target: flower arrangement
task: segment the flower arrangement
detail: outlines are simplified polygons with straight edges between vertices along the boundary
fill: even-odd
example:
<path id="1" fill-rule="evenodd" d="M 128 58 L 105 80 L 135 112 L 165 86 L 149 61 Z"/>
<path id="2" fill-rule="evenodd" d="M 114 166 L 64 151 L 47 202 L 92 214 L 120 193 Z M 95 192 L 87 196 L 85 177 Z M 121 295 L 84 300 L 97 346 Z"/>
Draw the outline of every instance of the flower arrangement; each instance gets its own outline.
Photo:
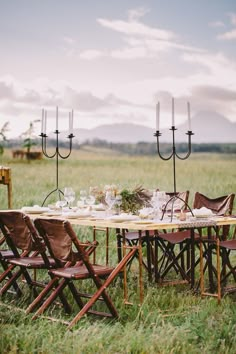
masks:
<path id="1" fill-rule="evenodd" d="M 105 197 L 107 191 L 111 192 L 116 196 L 120 195 L 122 197 L 121 210 L 125 212 L 134 214 L 138 212 L 138 210 L 145 206 L 148 206 L 151 198 L 151 193 L 146 189 L 141 186 L 138 186 L 133 189 L 123 188 L 125 189 L 119 189 L 116 185 L 112 184 L 113 185 L 105 185 L 104 188 L 94 187 L 91 188 L 91 192 L 95 197 L 96 203 L 101 203 L 106 204 Z"/>
<path id="2" fill-rule="evenodd" d="M 138 186 L 133 189 L 134 190 L 123 189 L 120 193 L 122 197 L 122 205 L 121 207 L 124 212 L 130 212 L 134 214 L 136 214 L 139 210 L 145 206 L 148 206 L 151 198 L 151 194 L 146 188 L 145 190 L 142 186 Z"/>

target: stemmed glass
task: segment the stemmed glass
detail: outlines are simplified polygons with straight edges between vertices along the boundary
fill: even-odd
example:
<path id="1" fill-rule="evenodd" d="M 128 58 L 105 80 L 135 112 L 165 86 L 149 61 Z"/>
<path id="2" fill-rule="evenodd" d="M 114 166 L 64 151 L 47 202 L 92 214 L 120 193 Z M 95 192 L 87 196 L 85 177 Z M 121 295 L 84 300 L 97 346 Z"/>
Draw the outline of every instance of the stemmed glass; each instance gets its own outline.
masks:
<path id="1" fill-rule="evenodd" d="M 112 191 L 107 191 L 105 195 L 105 201 L 108 206 L 108 211 L 111 212 L 113 206 L 116 200 L 116 198 L 114 194 L 115 193 L 110 192 Z"/>
<path id="2" fill-rule="evenodd" d="M 154 191 L 151 200 L 151 205 L 153 206 L 155 214 L 155 218 L 160 219 L 162 211 L 167 199 L 165 198 L 167 197 L 165 192 L 161 191 Z"/>
<path id="3" fill-rule="evenodd" d="M 83 203 L 84 206 L 86 201 L 87 195 L 87 191 L 85 190 L 80 190 L 80 198 Z"/>
<path id="4" fill-rule="evenodd" d="M 66 201 L 69 207 L 70 208 L 71 208 L 70 204 L 73 203 L 74 199 L 75 201 L 75 193 L 73 189 L 74 188 L 69 187 L 65 187 L 64 192 L 64 198 Z"/>
<path id="5" fill-rule="evenodd" d="M 86 199 L 86 203 L 90 206 L 94 205 L 95 201 L 95 197 L 91 194 L 90 193 Z"/>
<path id="6" fill-rule="evenodd" d="M 63 211 L 63 207 L 66 206 L 67 202 L 64 198 L 63 200 L 58 200 L 56 203 L 56 207 L 61 209 L 61 214 Z"/>

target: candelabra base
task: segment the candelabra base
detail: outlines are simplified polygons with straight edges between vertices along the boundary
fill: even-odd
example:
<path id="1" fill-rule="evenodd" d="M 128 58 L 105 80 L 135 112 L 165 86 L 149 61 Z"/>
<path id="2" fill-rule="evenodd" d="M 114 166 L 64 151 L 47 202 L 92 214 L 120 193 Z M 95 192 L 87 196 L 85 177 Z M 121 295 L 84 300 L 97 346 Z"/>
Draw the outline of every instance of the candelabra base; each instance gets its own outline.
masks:
<path id="1" fill-rule="evenodd" d="M 172 223 L 174 212 L 174 204 L 176 200 L 181 200 L 184 204 L 185 210 L 188 210 L 194 217 L 194 215 L 191 208 L 185 200 L 180 197 L 176 195 L 175 195 L 168 200 L 163 209 L 161 220 L 163 220 L 164 216 L 168 209 L 167 210 L 167 206 L 171 203 L 171 209 L 170 219 Z"/>
<path id="2" fill-rule="evenodd" d="M 57 189 L 52 190 L 45 198 L 42 204 L 43 207 L 45 203 L 48 198 L 54 193 L 58 192 L 58 196 L 59 200 L 61 200 L 61 196 L 64 196 L 64 194 L 59 188 L 55 188 Z"/>

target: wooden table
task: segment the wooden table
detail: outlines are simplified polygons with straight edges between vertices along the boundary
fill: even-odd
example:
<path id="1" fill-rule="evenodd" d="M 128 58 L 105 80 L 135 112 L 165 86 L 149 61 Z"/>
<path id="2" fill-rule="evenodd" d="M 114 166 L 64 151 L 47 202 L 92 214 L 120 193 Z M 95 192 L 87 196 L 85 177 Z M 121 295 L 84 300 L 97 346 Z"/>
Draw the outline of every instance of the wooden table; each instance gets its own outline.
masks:
<path id="1" fill-rule="evenodd" d="M 152 222 L 149 224 L 141 224 L 134 221 L 118 222 L 111 221 L 107 218 L 102 219 L 94 217 L 89 218 L 70 218 L 69 220 L 72 225 L 84 226 L 101 229 L 101 228 L 108 229 L 119 229 L 125 240 L 125 230 L 131 230 L 138 231 L 139 235 L 139 241 L 136 247 L 139 254 L 139 280 L 140 302 L 142 304 L 144 297 L 143 283 L 142 266 L 142 246 L 141 235 L 144 230 L 148 238 L 150 230 L 167 230 L 187 228 L 190 229 L 191 235 L 191 262 L 194 263 L 195 256 L 194 241 L 194 230 L 197 228 L 209 228 L 213 226 L 232 225 L 236 225 L 236 217 L 215 217 L 211 219 L 202 220 L 186 221 L 172 220 L 172 223 L 169 219 L 157 222 Z M 124 269 L 124 301 L 128 304 L 127 285 L 127 279 L 126 266 Z M 191 267 L 191 288 L 194 288 L 195 278 L 195 267 Z M 30 218 L 43 217 L 47 217 L 45 214 L 29 214 Z M 123 241 L 123 255 L 124 257 L 128 249 Z M 63 216 L 54 216 L 53 218 L 66 218 Z M 149 274 L 151 274 L 151 264 L 149 264 Z M 52 216 L 48 217 L 52 218 Z"/>

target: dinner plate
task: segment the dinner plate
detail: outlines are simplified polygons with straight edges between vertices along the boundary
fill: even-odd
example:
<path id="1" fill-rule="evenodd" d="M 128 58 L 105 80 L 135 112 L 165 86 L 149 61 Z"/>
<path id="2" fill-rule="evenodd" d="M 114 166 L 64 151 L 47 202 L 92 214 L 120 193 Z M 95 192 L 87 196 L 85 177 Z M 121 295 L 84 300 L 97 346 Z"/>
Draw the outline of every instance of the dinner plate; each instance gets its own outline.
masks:
<path id="1" fill-rule="evenodd" d="M 137 216 L 133 215 L 113 215 L 115 216 L 110 216 L 112 217 L 108 218 L 110 221 L 119 222 L 123 222 L 137 220 L 138 218 Z"/>
<path id="2" fill-rule="evenodd" d="M 64 214 L 65 217 L 71 219 L 75 219 L 79 218 L 82 219 L 86 218 L 91 217 L 91 213 L 79 213 L 73 212 L 75 213 L 70 213 Z"/>
<path id="3" fill-rule="evenodd" d="M 49 211 L 49 208 L 47 207 L 31 206 L 33 207 L 22 207 L 21 209 L 24 213 L 31 214 L 39 214 L 44 213 Z"/>
<path id="4" fill-rule="evenodd" d="M 47 216 L 60 216 L 63 214 L 59 211 L 47 211 L 49 212 L 45 212 L 44 215 Z"/>

